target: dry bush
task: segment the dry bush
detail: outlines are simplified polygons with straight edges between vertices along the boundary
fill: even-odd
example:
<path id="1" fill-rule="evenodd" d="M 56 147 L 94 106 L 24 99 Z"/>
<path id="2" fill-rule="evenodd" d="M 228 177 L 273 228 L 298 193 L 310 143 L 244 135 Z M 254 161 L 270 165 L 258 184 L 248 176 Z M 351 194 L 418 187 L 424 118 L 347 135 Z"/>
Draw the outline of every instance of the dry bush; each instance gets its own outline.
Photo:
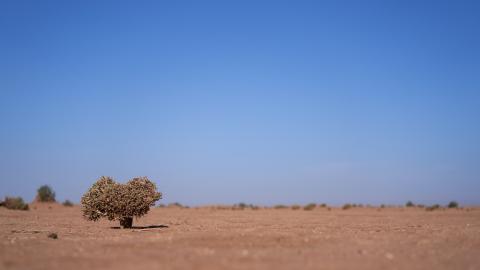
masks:
<path id="1" fill-rule="evenodd" d="M 299 205 L 295 205 L 297 204 L 291 206 L 292 211 L 293 210 L 298 210 L 302 207 Z"/>
<path id="2" fill-rule="evenodd" d="M 242 203 L 235 204 L 233 205 L 232 210 L 243 210 L 249 206 L 245 203 L 241 202 Z"/>
<path id="3" fill-rule="evenodd" d="M 440 205 L 439 204 L 435 204 L 431 206 L 430 206 L 426 208 L 425 207 L 426 211 L 433 211 L 439 209 L 440 209 Z"/>
<path id="4" fill-rule="evenodd" d="M 18 210 L 29 210 L 29 208 L 28 204 L 24 203 L 24 200 L 20 197 L 6 197 L 4 201 L 3 203 L 2 201 L 2 206 L 6 207 L 7 209 Z"/>
<path id="5" fill-rule="evenodd" d="M 311 203 L 306 205 L 302 208 L 307 211 L 311 211 L 311 210 L 315 209 L 316 205 L 315 203 Z"/>
<path id="6" fill-rule="evenodd" d="M 348 203 L 346 205 L 345 203 L 342 207 L 343 210 L 347 210 L 353 207 L 352 206 L 352 205 Z"/>
<path id="7" fill-rule="evenodd" d="M 446 206 L 449 208 L 458 208 L 459 206 L 459 205 L 456 201 L 452 201 Z"/>
<path id="8" fill-rule="evenodd" d="M 175 203 L 171 203 L 167 205 L 167 207 L 172 208 L 184 208 L 184 207 L 181 203 L 177 202 L 173 202 Z"/>
<path id="9" fill-rule="evenodd" d="M 73 202 L 71 202 L 71 201 L 67 199 L 68 200 L 65 200 L 62 204 L 63 206 L 70 207 L 74 206 Z"/>
<path id="10" fill-rule="evenodd" d="M 319 205 L 319 207 L 324 208 L 328 206 L 326 203 L 323 203 Z"/>
<path id="11" fill-rule="evenodd" d="M 36 201 L 41 202 L 55 202 L 55 193 L 51 187 L 47 185 L 42 185 L 37 191 Z"/>
<path id="12" fill-rule="evenodd" d="M 83 196 L 81 201 L 83 214 L 88 220 L 96 221 L 103 217 L 109 220 L 120 220 L 120 225 L 124 228 L 128 228 L 132 227 L 133 217 L 140 217 L 144 215 L 149 211 L 150 207 L 155 205 L 155 202 L 161 198 L 161 193 L 157 192 L 155 184 L 146 177 L 134 178 L 125 184 L 116 183 L 111 177 L 102 176 Z"/>
<path id="13" fill-rule="evenodd" d="M 408 201 L 405 205 L 407 207 L 414 207 L 415 205 L 412 201 Z"/>
<path id="14" fill-rule="evenodd" d="M 283 209 L 287 208 L 287 206 L 279 204 L 280 205 L 276 205 L 275 204 L 274 209 Z"/>

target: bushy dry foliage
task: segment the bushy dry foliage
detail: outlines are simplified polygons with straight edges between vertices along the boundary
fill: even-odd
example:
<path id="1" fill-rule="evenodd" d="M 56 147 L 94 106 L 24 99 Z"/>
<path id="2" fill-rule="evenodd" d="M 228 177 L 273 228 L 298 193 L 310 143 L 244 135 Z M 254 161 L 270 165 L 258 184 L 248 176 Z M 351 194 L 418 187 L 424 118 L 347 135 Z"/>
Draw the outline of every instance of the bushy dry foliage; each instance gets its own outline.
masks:
<path id="1" fill-rule="evenodd" d="M 68 207 L 72 207 L 74 205 L 72 201 L 71 203 L 71 201 L 67 199 L 68 200 L 66 200 L 61 204 L 64 206 Z"/>
<path id="2" fill-rule="evenodd" d="M 303 209 L 309 211 L 315 209 L 316 205 L 315 203 L 311 203 L 306 205 L 305 205 Z"/>
<path id="3" fill-rule="evenodd" d="M 171 203 L 167 205 L 167 207 L 172 208 L 185 208 L 185 206 L 178 202 L 173 202 L 175 203 Z"/>
<path id="4" fill-rule="evenodd" d="M 439 209 L 440 209 L 440 205 L 439 204 L 435 204 L 431 206 L 430 206 L 426 208 L 425 207 L 426 211 L 433 211 Z"/>
<path id="5" fill-rule="evenodd" d="M 351 204 L 347 203 L 348 204 L 344 204 L 342 207 L 343 210 L 347 210 L 353 207 Z"/>
<path id="6" fill-rule="evenodd" d="M 446 206 L 449 208 L 458 208 L 459 206 L 459 205 L 456 201 L 452 201 Z"/>
<path id="7" fill-rule="evenodd" d="M 302 207 L 299 205 L 295 204 L 291 206 L 291 209 L 294 210 L 298 210 Z"/>
<path id="8" fill-rule="evenodd" d="M 83 215 L 89 220 L 96 221 L 103 217 L 109 220 L 119 220 L 122 227 L 126 228 L 131 227 L 133 217 L 140 217 L 144 215 L 149 211 L 150 207 L 155 205 L 155 202 L 161 199 L 161 193 L 157 192 L 156 185 L 145 177 L 134 178 L 125 184 L 116 183 L 111 177 L 102 176 L 83 196 L 81 200 Z"/>
<path id="9" fill-rule="evenodd" d="M 41 202 L 55 202 L 55 193 L 51 187 L 47 185 L 42 185 L 37 191 L 36 201 Z"/>
<path id="10" fill-rule="evenodd" d="M 28 204 L 24 203 L 23 199 L 20 197 L 6 197 L 4 201 L 0 204 L 3 206 L 7 208 L 7 209 L 18 210 L 29 210 L 29 208 Z"/>
<path id="11" fill-rule="evenodd" d="M 407 207 L 414 207 L 415 205 L 412 201 L 408 201 L 405 205 Z"/>

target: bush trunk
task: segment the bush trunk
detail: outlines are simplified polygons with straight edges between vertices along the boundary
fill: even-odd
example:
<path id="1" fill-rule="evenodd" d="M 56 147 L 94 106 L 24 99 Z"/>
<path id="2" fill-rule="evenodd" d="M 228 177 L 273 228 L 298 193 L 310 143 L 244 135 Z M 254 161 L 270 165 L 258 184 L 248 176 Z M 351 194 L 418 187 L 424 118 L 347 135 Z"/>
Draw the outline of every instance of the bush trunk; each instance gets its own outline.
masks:
<path id="1" fill-rule="evenodd" d="M 120 220 L 120 226 L 124 229 L 128 228 L 132 228 L 133 220 L 133 218 L 131 217 L 126 217 L 121 219 Z"/>

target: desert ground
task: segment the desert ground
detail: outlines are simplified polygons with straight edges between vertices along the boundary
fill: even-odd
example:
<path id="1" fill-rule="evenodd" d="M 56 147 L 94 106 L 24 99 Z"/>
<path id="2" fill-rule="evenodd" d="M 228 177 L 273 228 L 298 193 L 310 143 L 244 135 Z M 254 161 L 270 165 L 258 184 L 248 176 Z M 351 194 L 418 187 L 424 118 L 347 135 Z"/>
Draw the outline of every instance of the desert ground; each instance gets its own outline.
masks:
<path id="1" fill-rule="evenodd" d="M 94 222 L 83 220 L 79 206 L 67 207 L 56 204 L 33 204 L 28 211 L 17 211 L 0 208 L 0 269 L 90 269 L 310 269 L 480 269 L 480 208 L 458 209 L 442 209 L 429 212 L 419 208 L 357 208 L 345 210 L 338 208 L 317 208 L 311 211 L 286 209 L 230 210 L 210 207 L 192 208 L 154 208 L 144 217 L 134 221 L 134 229 L 119 229 L 117 222 L 104 221 Z M 58 235 L 58 240 L 47 237 L 52 231 Z"/>

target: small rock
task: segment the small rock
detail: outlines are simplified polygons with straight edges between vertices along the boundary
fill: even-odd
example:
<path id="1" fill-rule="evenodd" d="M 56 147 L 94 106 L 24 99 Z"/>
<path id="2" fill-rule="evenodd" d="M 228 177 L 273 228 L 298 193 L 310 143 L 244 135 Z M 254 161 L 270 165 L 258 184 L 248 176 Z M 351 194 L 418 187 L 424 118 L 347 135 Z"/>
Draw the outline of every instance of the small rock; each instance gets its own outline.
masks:
<path id="1" fill-rule="evenodd" d="M 54 239 L 58 239 L 58 235 L 55 233 L 51 233 L 47 235 L 49 236 L 47 237 Z"/>

